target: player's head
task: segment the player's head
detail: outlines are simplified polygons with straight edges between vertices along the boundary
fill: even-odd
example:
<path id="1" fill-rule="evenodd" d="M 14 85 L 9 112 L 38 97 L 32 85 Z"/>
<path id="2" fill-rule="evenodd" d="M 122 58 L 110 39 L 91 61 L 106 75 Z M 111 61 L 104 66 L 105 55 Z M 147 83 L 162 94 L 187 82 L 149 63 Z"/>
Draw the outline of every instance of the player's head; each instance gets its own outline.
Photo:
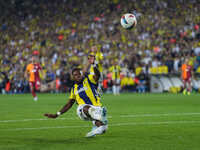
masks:
<path id="1" fill-rule="evenodd" d="M 30 62 L 33 63 L 33 64 L 38 62 L 38 57 L 37 56 L 33 56 L 30 58 Z"/>
<path id="2" fill-rule="evenodd" d="M 33 55 L 30 59 L 30 62 L 34 64 L 36 61 L 35 57 Z"/>
<path id="3" fill-rule="evenodd" d="M 82 78 L 83 78 L 83 74 L 80 68 L 74 68 L 72 71 L 72 76 L 74 81 L 78 83 L 81 82 Z"/>
<path id="4" fill-rule="evenodd" d="M 94 63 L 95 59 L 95 55 L 92 51 L 90 54 L 89 52 L 88 59 L 91 63 L 92 61 L 92 65 Z"/>
<path id="5" fill-rule="evenodd" d="M 185 60 L 185 64 L 189 64 L 189 59 L 187 57 Z"/>
<path id="6" fill-rule="evenodd" d="M 95 53 L 94 52 L 90 52 L 88 55 L 88 57 L 95 57 Z"/>

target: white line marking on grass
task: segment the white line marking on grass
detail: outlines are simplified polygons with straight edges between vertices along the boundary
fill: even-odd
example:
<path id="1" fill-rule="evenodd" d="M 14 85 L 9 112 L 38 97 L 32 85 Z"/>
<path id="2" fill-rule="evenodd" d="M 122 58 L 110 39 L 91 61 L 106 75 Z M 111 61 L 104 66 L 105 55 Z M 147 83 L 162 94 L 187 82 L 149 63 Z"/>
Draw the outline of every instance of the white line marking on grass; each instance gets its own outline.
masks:
<path id="1" fill-rule="evenodd" d="M 144 122 L 128 123 L 122 123 L 110 124 L 109 126 L 115 127 L 116 126 L 130 126 L 145 125 L 163 125 L 178 124 L 199 124 L 200 126 L 200 121 L 164 121 L 162 122 Z M 5 129 L 0 131 L 20 131 L 24 130 L 22 131 L 29 130 L 37 130 L 52 129 L 56 129 L 71 128 L 88 128 L 91 126 L 87 125 L 85 125 L 80 126 L 62 126 L 50 127 L 46 127 L 30 128 L 21 128 Z"/>
<path id="2" fill-rule="evenodd" d="M 199 120 L 195 121 L 191 121 L 193 120 L 189 121 L 184 120 L 182 121 L 169 121 L 155 122 L 142 122 L 128 123 L 117 123 L 110 126 L 127 126 L 131 125 L 129 126 L 140 125 L 164 125 L 167 124 L 165 125 L 174 124 L 193 124 L 194 123 L 195 124 L 200 123 L 200 120 L 198 121 Z"/>
<path id="3" fill-rule="evenodd" d="M 51 120 L 47 118 L 43 119 L 42 118 L 40 119 L 29 119 L 15 120 L 0 120 L 0 123 L 13 122 L 21 122 L 34 121 L 40 121 Z M 74 118 L 76 117 L 72 118 L 57 118 L 54 120 L 78 120 L 78 118 Z M 53 120 L 53 119 L 52 118 L 52 120 Z"/>
<path id="4" fill-rule="evenodd" d="M 154 117 L 169 116 L 187 116 L 196 115 L 200 115 L 200 113 L 168 113 L 164 114 L 139 114 L 123 115 L 118 116 L 121 118 L 129 118 L 144 117 Z M 0 120 L 0 123 L 17 122 L 21 122 L 36 121 L 49 121 L 50 119 L 46 118 L 40 118 L 38 119 L 30 119 L 14 120 Z M 50 120 L 81 120 L 77 117 L 72 117 L 74 118 L 60 118 L 52 119 Z M 113 118 L 112 116 L 108 116 L 108 118 Z"/>
<path id="5" fill-rule="evenodd" d="M 37 130 L 50 129 L 56 129 L 69 128 L 82 128 L 91 127 L 87 125 L 88 126 L 64 126 L 50 127 L 46 127 L 32 128 L 21 128 L 9 129 L 5 129 L 5 131 L 16 131 L 29 130 Z"/>
<path id="6" fill-rule="evenodd" d="M 121 118 L 130 118 L 134 117 L 132 118 L 137 117 L 153 117 L 168 116 L 186 116 L 190 115 L 188 116 L 193 115 L 200 115 L 200 113 L 167 113 L 165 114 L 142 114 L 128 115 L 120 115 Z"/>

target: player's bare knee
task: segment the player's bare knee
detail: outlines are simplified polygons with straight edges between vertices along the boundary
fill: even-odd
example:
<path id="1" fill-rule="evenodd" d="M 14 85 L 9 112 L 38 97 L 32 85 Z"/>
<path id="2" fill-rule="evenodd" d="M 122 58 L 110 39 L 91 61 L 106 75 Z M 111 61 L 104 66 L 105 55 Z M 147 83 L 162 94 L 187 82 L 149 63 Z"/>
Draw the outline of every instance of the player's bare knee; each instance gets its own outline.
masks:
<path id="1" fill-rule="evenodd" d="M 88 116 L 90 116 L 88 111 L 90 107 L 89 105 L 85 105 L 83 108 L 83 112 Z"/>

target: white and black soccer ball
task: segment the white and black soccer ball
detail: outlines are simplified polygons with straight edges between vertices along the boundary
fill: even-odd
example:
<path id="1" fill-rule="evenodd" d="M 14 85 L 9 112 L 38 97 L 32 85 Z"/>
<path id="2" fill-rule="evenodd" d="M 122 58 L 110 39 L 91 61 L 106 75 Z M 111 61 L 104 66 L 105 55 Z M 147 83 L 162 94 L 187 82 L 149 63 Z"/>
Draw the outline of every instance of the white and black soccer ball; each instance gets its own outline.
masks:
<path id="1" fill-rule="evenodd" d="M 135 15 L 130 13 L 128 13 L 124 14 L 121 18 L 121 24 L 123 28 L 127 29 L 131 29 L 137 25 L 137 21 Z"/>

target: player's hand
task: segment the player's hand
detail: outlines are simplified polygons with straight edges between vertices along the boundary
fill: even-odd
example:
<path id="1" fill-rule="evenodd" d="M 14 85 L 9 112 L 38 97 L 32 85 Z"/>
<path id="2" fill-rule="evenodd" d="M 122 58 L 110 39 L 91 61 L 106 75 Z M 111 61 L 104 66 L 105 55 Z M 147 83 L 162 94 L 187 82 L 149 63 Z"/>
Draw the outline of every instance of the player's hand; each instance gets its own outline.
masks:
<path id="1" fill-rule="evenodd" d="M 49 118 L 57 118 L 59 116 L 56 114 L 50 114 L 47 113 L 43 115 Z"/>

